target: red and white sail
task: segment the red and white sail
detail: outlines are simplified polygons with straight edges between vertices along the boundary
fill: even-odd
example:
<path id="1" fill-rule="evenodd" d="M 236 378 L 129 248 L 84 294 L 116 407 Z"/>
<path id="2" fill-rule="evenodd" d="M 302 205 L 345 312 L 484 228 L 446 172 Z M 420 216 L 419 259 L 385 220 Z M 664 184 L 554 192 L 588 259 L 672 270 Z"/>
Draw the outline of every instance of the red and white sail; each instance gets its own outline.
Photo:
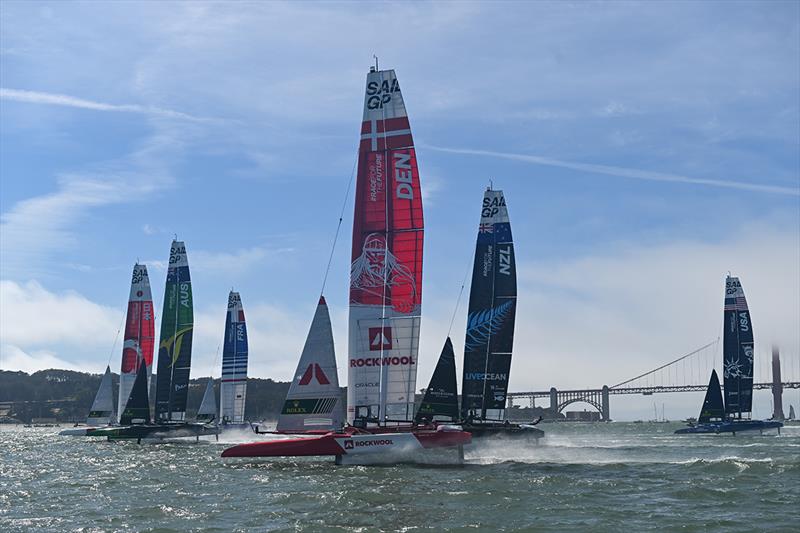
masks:
<path id="1" fill-rule="evenodd" d="M 150 285 L 146 265 L 141 265 L 137 263 L 133 269 L 123 346 L 118 402 L 120 414 L 124 411 L 140 365 L 145 364 L 147 370 L 148 384 L 152 371 L 155 325 L 155 318 Z"/>
<path id="2" fill-rule="evenodd" d="M 348 363 L 348 421 L 363 418 L 375 421 L 409 421 L 413 419 L 420 323 L 423 245 L 423 214 L 419 175 L 411 131 L 400 87 L 394 70 L 372 70 L 367 77 L 358 166 L 353 234 L 350 299 Z"/>

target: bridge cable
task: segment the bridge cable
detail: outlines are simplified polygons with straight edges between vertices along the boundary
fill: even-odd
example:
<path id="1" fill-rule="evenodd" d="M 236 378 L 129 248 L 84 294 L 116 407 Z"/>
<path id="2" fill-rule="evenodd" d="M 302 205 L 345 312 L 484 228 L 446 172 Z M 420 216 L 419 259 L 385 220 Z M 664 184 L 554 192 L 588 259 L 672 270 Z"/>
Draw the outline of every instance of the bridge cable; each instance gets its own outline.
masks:
<path id="1" fill-rule="evenodd" d="M 657 368 L 609 387 L 611 389 L 613 389 L 654 373 L 682 360 L 698 353 L 714 344 L 719 342 L 719 336 L 717 339 L 695 350 L 680 357 Z M 663 374 L 662 376 L 662 384 L 663 382 Z"/>

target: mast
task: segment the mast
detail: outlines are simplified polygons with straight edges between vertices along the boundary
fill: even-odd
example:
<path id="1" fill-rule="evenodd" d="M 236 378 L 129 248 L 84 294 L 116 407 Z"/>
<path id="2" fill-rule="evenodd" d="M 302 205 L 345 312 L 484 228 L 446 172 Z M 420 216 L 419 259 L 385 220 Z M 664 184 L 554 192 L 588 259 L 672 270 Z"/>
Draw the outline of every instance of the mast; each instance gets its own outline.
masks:
<path id="1" fill-rule="evenodd" d="M 410 126 L 395 71 L 372 68 L 367 76 L 359 153 L 354 216 L 351 272 L 348 356 L 348 421 L 359 419 L 384 424 L 388 422 L 410 422 L 413 416 L 421 305 L 423 238 L 423 215 L 419 174 Z"/>
<path id="2" fill-rule="evenodd" d="M 133 269 L 124 337 L 118 397 L 119 413 L 121 417 L 138 374 L 139 367 L 144 363 L 148 382 L 152 371 L 153 355 L 155 336 L 155 321 L 150 284 L 146 265 L 142 265 L 137 262 Z"/>
<path id="3" fill-rule="evenodd" d="M 222 365 L 222 376 L 220 388 L 220 413 L 224 423 L 243 424 L 246 398 L 248 356 L 248 342 L 246 325 L 242 302 L 238 292 L 231 291 L 229 294 L 226 318 Z"/>
<path id="4" fill-rule="evenodd" d="M 156 421 L 185 421 L 190 368 L 193 326 L 193 307 L 190 275 L 185 245 L 182 241 L 172 241 L 165 291 L 164 306 L 162 316 L 158 361 L 156 396 Z"/>
<path id="5" fill-rule="evenodd" d="M 739 279 L 735 277 L 727 276 L 726 283 L 724 313 L 723 357 L 724 398 L 726 416 L 741 419 L 745 413 L 749 416 L 752 408 L 754 342 L 752 322 L 744 292 Z"/>
<path id="6" fill-rule="evenodd" d="M 510 224 L 505 199 L 502 191 L 488 188 L 484 194 L 471 283 L 466 334 L 462 387 L 461 418 L 477 418 L 485 420 L 490 413 L 500 420 L 505 407 L 512 353 L 517 293 L 515 256 Z"/>

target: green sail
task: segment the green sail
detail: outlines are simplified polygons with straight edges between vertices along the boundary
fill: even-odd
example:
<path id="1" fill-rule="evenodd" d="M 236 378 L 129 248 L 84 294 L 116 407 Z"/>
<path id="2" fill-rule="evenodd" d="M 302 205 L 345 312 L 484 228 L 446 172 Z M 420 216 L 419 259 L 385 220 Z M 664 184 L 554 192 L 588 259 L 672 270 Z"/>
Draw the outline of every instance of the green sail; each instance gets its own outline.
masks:
<path id="1" fill-rule="evenodd" d="M 166 283 L 164 303 L 161 321 L 161 330 L 158 354 L 156 397 L 156 421 L 172 420 L 185 421 L 190 369 L 193 327 L 193 306 L 190 275 L 185 245 L 182 241 L 173 241 L 171 248 L 169 266 Z"/>

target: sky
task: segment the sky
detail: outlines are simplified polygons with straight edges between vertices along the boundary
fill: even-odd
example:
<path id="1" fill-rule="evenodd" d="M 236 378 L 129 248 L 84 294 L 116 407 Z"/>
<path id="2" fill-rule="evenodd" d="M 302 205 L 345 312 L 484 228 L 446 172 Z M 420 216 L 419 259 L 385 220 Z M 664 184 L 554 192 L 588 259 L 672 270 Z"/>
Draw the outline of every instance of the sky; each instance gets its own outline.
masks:
<path id="1" fill-rule="evenodd" d="M 381 68 L 396 69 L 413 129 L 421 175 L 426 228 L 418 389 L 426 385 L 447 332 L 472 257 L 483 190 L 490 183 L 505 192 L 515 239 L 520 284 L 511 391 L 594 387 L 621 382 L 717 339 L 721 332 L 724 279 L 728 271 L 741 278 L 750 305 L 756 338 L 756 380 L 771 378 L 765 363 L 773 343 L 781 347 L 785 379 L 800 380 L 800 2 L 406 2 L 398 3 L 276 2 L 4 2 L 0 6 L 0 369 L 28 371 L 63 367 L 94 372 L 120 367 L 120 334 L 134 261 L 148 264 L 156 309 L 161 308 L 170 242 L 175 234 L 186 243 L 192 275 L 196 319 L 192 377 L 217 375 L 228 290 L 241 292 L 250 333 L 250 375 L 291 380 L 316 304 L 343 204 L 344 214 L 325 292 L 331 310 L 341 381 L 345 381 L 348 281 L 353 192 L 347 193 L 356 158 L 366 72 L 377 55 Z M 667 417 L 696 416 L 703 394 L 676 394 L 659 397 L 613 397 L 612 418 L 649 417 L 653 401 L 666 403 Z M 467 296 L 464 292 L 451 331 L 457 354 L 463 347 Z M 768 393 L 756 393 L 756 415 L 771 416 Z M 722 366 L 718 345 L 704 364 Z M 791 391 L 785 403 L 800 404 L 800 391 Z"/>

